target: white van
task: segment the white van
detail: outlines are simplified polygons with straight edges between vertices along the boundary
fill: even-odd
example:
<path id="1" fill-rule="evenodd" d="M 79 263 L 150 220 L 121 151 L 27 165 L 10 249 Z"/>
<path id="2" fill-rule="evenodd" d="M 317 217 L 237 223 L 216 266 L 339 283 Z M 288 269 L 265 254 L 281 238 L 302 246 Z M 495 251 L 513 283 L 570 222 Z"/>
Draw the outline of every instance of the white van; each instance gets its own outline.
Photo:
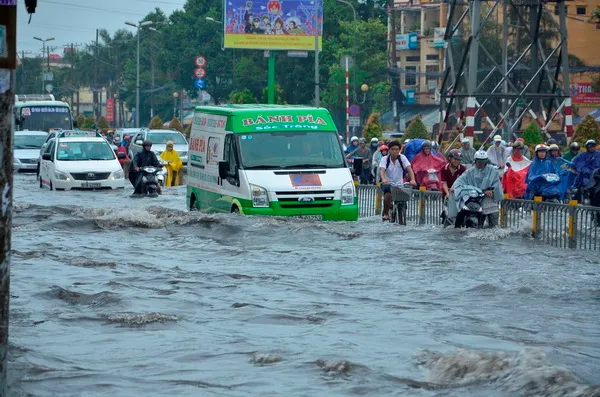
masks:
<path id="1" fill-rule="evenodd" d="M 125 183 L 123 170 L 114 151 L 109 144 L 99 133 L 84 131 L 62 131 L 54 138 L 49 141 L 44 150 L 40 166 L 40 188 L 48 187 L 52 190 L 91 189 L 111 189 L 124 188 Z"/>
<path id="2" fill-rule="evenodd" d="M 358 220 L 358 207 L 355 188 L 350 171 L 346 166 L 336 127 L 327 109 L 298 106 L 258 105 L 227 105 L 220 106 L 196 107 L 189 146 L 187 204 L 189 209 L 210 212 L 236 212 L 249 215 L 273 215 L 328 220 Z"/>

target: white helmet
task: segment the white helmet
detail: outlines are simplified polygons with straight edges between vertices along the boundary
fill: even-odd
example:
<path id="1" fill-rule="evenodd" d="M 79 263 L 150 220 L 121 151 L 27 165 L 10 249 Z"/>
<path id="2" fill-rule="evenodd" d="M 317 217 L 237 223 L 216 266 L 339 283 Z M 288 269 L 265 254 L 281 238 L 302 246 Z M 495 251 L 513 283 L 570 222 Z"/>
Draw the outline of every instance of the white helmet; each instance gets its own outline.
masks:
<path id="1" fill-rule="evenodd" d="M 467 138 L 463 138 L 461 141 L 461 143 L 465 144 L 468 143 L 470 144 L 470 140 Z"/>
<path id="2" fill-rule="evenodd" d="M 351 142 L 356 141 L 358 141 L 358 137 L 356 136 L 352 136 L 350 140 Z"/>
<path id="3" fill-rule="evenodd" d="M 374 137 L 371 139 L 372 144 L 373 143 L 377 143 L 379 141 L 378 138 Z"/>
<path id="4" fill-rule="evenodd" d="M 477 160 L 488 160 L 488 155 L 486 151 L 480 150 L 476 152 L 474 157 L 476 161 Z"/>

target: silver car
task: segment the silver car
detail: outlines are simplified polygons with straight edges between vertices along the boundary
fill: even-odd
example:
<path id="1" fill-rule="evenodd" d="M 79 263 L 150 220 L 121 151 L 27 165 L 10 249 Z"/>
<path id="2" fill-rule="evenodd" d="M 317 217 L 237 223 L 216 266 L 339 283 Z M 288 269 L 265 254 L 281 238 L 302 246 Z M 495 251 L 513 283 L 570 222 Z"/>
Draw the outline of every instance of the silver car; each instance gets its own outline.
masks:
<path id="1" fill-rule="evenodd" d="M 152 149 L 156 154 L 158 158 L 166 148 L 166 144 L 169 140 L 174 142 L 174 148 L 178 153 L 185 167 L 187 166 L 188 154 L 188 142 L 185 136 L 179 132 L 174 130 L 143 130 L 134 135 L 129 147 L 133 157 L 140 151 L 143 150 L 143 141 L 147 139 L 153 143 Z"/>
<path id="2" fill-rule="evenodd" d="M 13 167 L 15 171 L 22 172 L 36 172 L 38 165 L 41 147 L 44 145 L 48 133 L 44 131 L 16 131 L 14 137 L 14 144 Z"/>

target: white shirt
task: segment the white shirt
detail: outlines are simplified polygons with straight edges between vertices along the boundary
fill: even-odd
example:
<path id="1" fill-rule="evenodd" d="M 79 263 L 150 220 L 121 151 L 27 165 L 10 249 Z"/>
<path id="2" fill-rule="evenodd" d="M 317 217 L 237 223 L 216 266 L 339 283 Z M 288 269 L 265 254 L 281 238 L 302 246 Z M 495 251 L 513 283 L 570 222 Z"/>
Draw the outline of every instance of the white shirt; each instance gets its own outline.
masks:
<path id="1" fill-rule="evenodd" d="M 382 157 L 381 162 L 380 160 L 379 168 L 385 170 L 387 179 L 392 183 L 399 185 L 403 184 L 404 180 L 404 176 L 403 167 L 405 171 L 410 165 L 411 165 L 406 156 L 400 154 L 398 160 L 397 158 L 395 162 L 390 160 L 389 167 L 386 168 L 389 155 Z"/>

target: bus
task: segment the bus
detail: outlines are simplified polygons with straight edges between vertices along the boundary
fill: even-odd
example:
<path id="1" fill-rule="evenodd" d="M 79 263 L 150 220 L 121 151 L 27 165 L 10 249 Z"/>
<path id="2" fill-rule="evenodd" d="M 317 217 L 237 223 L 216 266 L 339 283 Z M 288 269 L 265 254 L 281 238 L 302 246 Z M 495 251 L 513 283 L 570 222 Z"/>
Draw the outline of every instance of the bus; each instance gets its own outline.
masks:
<path id="1" fill-rule="evenodd" d="M 50 94 L 46 95 L 16 95 L 14 108 L 15 126 L 15 131 L 21 131 L 25 130 L 34 131 L 69 130 L 73 130 L 73 119 L 70 107 L 68 103 L 61 101 L 57 101 L 53 95 Z"/>

